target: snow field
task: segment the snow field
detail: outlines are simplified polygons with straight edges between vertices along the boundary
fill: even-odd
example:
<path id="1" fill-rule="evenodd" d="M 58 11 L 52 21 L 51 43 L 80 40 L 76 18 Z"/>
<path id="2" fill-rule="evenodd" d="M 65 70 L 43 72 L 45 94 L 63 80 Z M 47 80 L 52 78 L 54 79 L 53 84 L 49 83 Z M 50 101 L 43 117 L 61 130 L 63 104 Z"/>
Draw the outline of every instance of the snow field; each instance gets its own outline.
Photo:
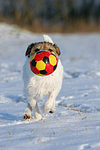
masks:
<path id="1" fill-rule="evenodd" d="M 57 98 L 56 105 L 56 110 L 54 114 L 43 114 L 41 110 L 44 120 L 38 122 L 32 115 L 32 119 L 24 121 L 23 118 L 23 114 L 27 105 L 23 93 L 22 69 L 25 59 L 25 51 L 27 47 L 30 43 L 43 40 L 42 34 L 33 34 L 27 31 L 20 29 L 15 26 L 10 26 L 1 22 L 0 27 L 0 150 L 13 150 L 20 149 L 28 150 L 26 149 L 45 150 L 55 150 L 53 149 L 62 150 L 99 150 L 100 148 L 100 34 L 49 34 L 57 45 L 61 48 L 62 53 L 60 57 L 63 64 L 65 70 L 62 88 Z M 38 100 L 39 108 L 40 108 L 46 98 L 42 100 L 44 101 Z"/>

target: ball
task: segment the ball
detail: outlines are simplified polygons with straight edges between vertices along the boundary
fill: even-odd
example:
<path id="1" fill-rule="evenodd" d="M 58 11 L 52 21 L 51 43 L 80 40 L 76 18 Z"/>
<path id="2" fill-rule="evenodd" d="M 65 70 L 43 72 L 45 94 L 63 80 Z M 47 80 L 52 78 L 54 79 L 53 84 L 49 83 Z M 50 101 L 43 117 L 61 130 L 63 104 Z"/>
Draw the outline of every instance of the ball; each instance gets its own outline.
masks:
<path id="1" fill-rule="evenodd" d="M 46 51 L 39 51 L 37 52 L 33 55 L 33 56 L 30 61 L 30 65 L 31 71 L 37 75 L 42 76 L 46 76 L 51 74 L 56 70 L 58 63 L 58 59 L 53 53 Z"/>

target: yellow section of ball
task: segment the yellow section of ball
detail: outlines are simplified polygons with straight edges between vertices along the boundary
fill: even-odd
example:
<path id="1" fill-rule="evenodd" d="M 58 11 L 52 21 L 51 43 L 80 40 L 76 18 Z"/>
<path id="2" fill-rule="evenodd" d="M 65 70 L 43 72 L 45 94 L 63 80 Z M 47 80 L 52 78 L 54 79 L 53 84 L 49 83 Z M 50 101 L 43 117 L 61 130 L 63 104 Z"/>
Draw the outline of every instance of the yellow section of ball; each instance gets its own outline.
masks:
<path id="1" fill-rule="evenodd" d="M 41 60 L 42 61 L 38 61 L 36 64 L 36 68 L 40 71 L 40 70 L 44 70 L 46 66 L 46 64 Z"/>
<path id="2" fill-rule="evenodd" d="M 47 75 L 39 74 L 37 75 L 40 76 L 45 76 Z"/>
<path id="3" fill-rule="evenodd" d="M 56 57 L 54 55 L 50 55 L 49 58 L 50 64 L 54 66 L 55 64 L 56 66 Z"/>

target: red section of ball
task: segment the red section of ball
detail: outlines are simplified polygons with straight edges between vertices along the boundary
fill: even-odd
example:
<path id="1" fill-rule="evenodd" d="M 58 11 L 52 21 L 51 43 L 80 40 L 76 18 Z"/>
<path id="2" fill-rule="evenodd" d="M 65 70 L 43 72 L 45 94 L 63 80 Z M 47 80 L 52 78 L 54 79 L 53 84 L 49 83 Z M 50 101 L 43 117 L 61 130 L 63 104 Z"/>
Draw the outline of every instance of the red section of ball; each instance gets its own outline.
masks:
<path id="1" fill-rule="evenodd" d="M 54 72 L 53 67 L 49 62 L 46 66 L 45 71 L 46 69 L 47 73 L 46 75 L 48 75 Z"/>
<path id="2" fill-rule="evenodd" d="M 50 52 L 46 51 L 41 51 L 37 52 L 37 53 L 34 59 L 37 61 L 39 61 L 43 59 L 45 55 L 47 57 L 48 57 L 52 54 Z"/>

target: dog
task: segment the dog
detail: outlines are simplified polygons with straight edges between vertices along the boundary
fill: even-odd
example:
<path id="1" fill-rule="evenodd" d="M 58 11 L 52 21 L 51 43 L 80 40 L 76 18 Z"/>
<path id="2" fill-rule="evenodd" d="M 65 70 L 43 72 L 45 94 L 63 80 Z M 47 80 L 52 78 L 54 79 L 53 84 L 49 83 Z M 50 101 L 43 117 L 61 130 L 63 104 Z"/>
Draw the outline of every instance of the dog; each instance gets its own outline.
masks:
<path id="1" fill-rule="evenodd" d="M 23 70 L 23 74 L 24 88 L 24 92 L 26 99 L 28 103 L 28 105 L 26 111 L 26 112 L 23 117 L 25 119 L 30 119 L 32 111 L 33 111 L 36 119 L 41 120 L 42 120 L 42 116 L 39 111 L 37 103 L 37 98 L 42 99 L 44 98 L 44 96 L 48 95 L 48 98 L 41 108 L 41 110 L 45 113 L 49 112 L 50 113 L 54 113 L 55 111 L 55 101 L 58 94 L 60 90 L 62 85 L 63 75 L 63 67 L 59 58 L 58 57 L 61 53 L 59 47 L 55 44 L 53 42 L 51 38 L 47 35 L 43 35 L 44 39 L 44 42 L 39 42 L 30 44 L 27 49 L 25 54 L 26 58 L 25 65 L 24 63 Z M 52 74 L 45 76 L 41 76 L 37 75 L 31 71 L 30 66 L 30 61 L 32 57 L 36 52 L 40 51 L 41 50 L 48 51 L 54 54 L 58 59 L 58 64 L 56 69 Z"/>

